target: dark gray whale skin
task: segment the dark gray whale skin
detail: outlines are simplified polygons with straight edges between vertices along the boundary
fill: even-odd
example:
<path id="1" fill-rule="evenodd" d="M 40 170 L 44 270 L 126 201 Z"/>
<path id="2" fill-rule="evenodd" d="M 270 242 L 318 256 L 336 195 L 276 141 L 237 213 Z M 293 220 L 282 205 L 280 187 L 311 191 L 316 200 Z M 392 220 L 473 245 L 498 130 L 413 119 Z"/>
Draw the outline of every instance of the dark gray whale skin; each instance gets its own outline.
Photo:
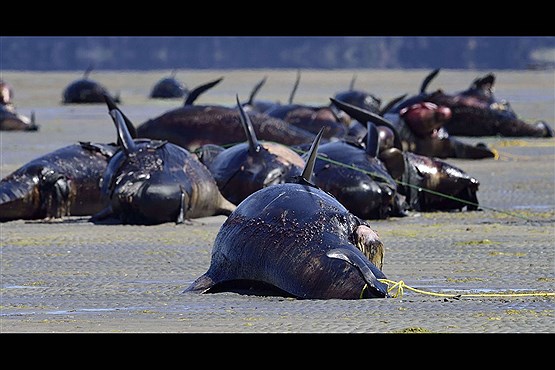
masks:
<path id="1" fill-rule="evenodd" d="M 552 127 L 542 120 L 530 123 L 518 116 L 512 109 L 509 103 L 496 97 L 492 90 L 495 79 L 494 74 L 488 74 L 473 81 L 469 88 L 463 91 L 452 94 L 445 93 L 441 88 L 430 93 L 426 92 L 426 88 L 434 77 L 440 72 L 437 68 L 427 76 L 422 84 L 419 94 L 411 96 L 392 107 L 387 113 L 398 113 L 404 108 L 419 102 L 426 101 L 450 108 L 452 112 L 452 118 L 443 125 L 450 135 L 457 136 L 479 137 L 485 136 L 522 137 L 554 137 L 555 133 Z"/>
<path id="2" fill-rule="evenodd" d="M 213 244 L 211 263 L 207 271 L 193 282 L 185 291 L 204 293 L 224 291 L 244 292 L 291 296 L 301 299 L 353 299 L 387 297 L 387 286 L 378 280 L 386 278 L 381 269 L 383 261 L 383 245 L 369 224 L 352 214 L 330 194 L 318 188 L 307 180 L 311 175 L 316 155 L 316 148 L 322 134 L 321 130 L 312 148 L 303 173 L 288 183 L 270 186 L 257 191 L 242 201 L 222 225 Z"/>
<path id="3" fill-rule="evenodd" d="M 369 269 L 377 279 L 386 277 L 352 242 L 358 226 L 368 224 L 347 211 L 335 198 L 316 188 L 298 184 L 283 184 L 265 188 L 254 193 L 239 205 L 223 224 L 214 242 L 211 264 L 207 272 L 194 282 L 186 291 L 218 292 L 218 285 L 230 287 L 241 282 L 270 286 L 297 298 L 314 299 L 359 299 L 364 290 L 366 298 L 386 297 L 385 289 L 377 282 L 380 289 L 364 289 L 366 282 L 359 269 L 347 262 L 330 257 L 327 253 L 339 248 L 348 250 L 356 260 L 362 263 L 361 267 Z"/>
<path id="4" fill-rule="evenodd" d="M 221 106 L 200 106 L 193 105 L 179 108 L 165 113 L 160 116 L 145 122 L 138 126 L 137 131 L 140 137 L 169 141 L 193 152 L 205 144 L 226 145 L 231 145 L 243 142 L 245 138 L 240 119 L 240 115 L 237 109 Z M 309 132 L 293 126 L 284 121 L 259 113 L 254 112 L 249 114 L 259 140 L 272 141 L 291 146 L 309 143 L 313 140 L 315 135 Z"/>
<path id="5" fill-rule="evenodd" d="M 150 93 L 150 98 L 165 99 L 181 98 L 188 93 L 187 87 L 183 84 L 175 77 L 177 72 L 176 70 L 173 70 L 170 76 L 163 78 L 156 82 L 152 89 Z"/>
<path id="6" fill-rule="evenodd" d="M 90 221 L 97 223 L 113 220 L 126 224 L 154 225 L 169 222 L 181 223 L 188 219 L 219 215 L 227 215 L 236 208 L 222 196 L 213 177 L 206 167 L 199 161 L 197 156 L 174 144 L 165 141 L 137 138 L 131 132 L 134 128 L 132 124 L 106 95 L 106 102 L 118 133 L 120 148 L 111 158 L 100 181 L 101 193 L 108 203 L 107 207 L 93 216 Z"/>
<path id="7" fill-rule="evenodd" d="M 440 159 L 423 156 L 404 151 L 405 171 L 402 178 L 404 185 L 399 185 L 399 192 L 405 195 L 410 208 L 416 211 L 424 212 L 461 210 L 466 207 L 468 211 L 479 210 L 478 204 L 477 193 L 480 184 L 478 180 L 459 168 Z M 448 197 L 418 190 L 420 188 L 428 189 L 449 196 Z"/>
<path id="8" fill-rule="evenodd" d="M 0 104 L 0 131 L 36 131 L 40 128 L 35 122 L 34 112 L 30 118 L 20 114 L 16 112 L 12 105 L 6 105 Z"/>
<path id="9" fill-rule="evenodd" d="M 237 98 L 237 103 L 240 113 L 241 119 L 247 140 L 242 143 L 236 144 L 228 148 L 217 151 L 215 144 L 208 144 L 198 150 L 200 160 L 205 164 L 214 177 L 223 196 L 236 206 L 249 195 L 261 188 L 285 182 L 291 177 L 300 175 L 305 164 L 301 156 L 285 145 L 273 142 L 258 141 L 252 122 Z"/>
<path id="10" fill-rule="evenodd" d="M 332 194 L 352 213 L 364 219 L 385 219 L 391 216 L 402 216 L 404 207 L 403 203 L 398 194 L 397 185 L 382 162 L 375 156 L 370 155 L 365 149 L 344 141 L 337 141 L 324 144 L 320 147 L 319 154 L 324 155 L 333 162 L 322 159 L 317 159 L 314 170 L 314 183 L 324 190 Z M 346 167 L 342 164 L 354 166 L 358 169 Z"/>
<path id="11" fill-rule="evenodd" d="M 60 219 L 66 216 L 89 216 L 101 210 L 107 204 L 102 199 L 99 185 L 99 181 L 111 157 L 117 150 L 118 146 L 114 144 L 98 144 L 86 142 L 79 142 L 59 149 L 30 161 L 0 181 L 0 222 L 4 222 L 19 219 L 29 220 L 44 219 Z"/>
<path id="12" fill-rule="evenodd" d="M 422 155 L 408 151 L 400 151 L 402 145 L 395 127 L 391 123 L 380 116 L 336 100 L 331 100 L 354 114 L 358 114 L 361 119 L 368 120 L 382 129 L 390 130 L 392 138 L 383 137 L 386 141 L 391 140 L 391 148 L 379 148 L 378 158 L 382 161 L 390 173 L 397 179 L 402 180 L 396 190 L 405 197 L 409 209 L 423 212 L 436 211 L 461 210 L 466 207 L 467 211 L 478 210 L 477 192 L 479 187 L 479 181 L 459 168 L 435 157 Z M 355 143 L 366 148 L 375 148 L 376 144 L 368 144 L 368 133 L 365 138 L 361 137 L 355 138 Z M 345 203 L 360 207 L 364 202 L 354 202 Z M 356 155 L 345 155 L 350 162 Z M 424 191 L 421 188 L 431 190 L 433 192 Z M 403 154 L 400 158 L 395 152 Z M 442 193 L 443 195 L 434 194 L 431 192 Z M 341 162 L 349 163 L 342 158 Z M 452 198 L 460 198 L 461 201 Z"/>
<path id="13" fill-rule="evenodd" d="M 169 141 L 190 151 L 194 151 L 207 144 L 222 145 L 232 145 L 244 141 L 245 137 L 241 122 L 240 113 L 238 109 L 217 105 L 193 105 L 197 97 L 220 82 L 221 78 L 199 86 L 190 91 L 183 106 L 166 112 L 161 115 L 144 122 L 137 127 L 138 137 Z M 282 120 L 274 118 L 262 113 L 250 112 L 249 116 L 259 140 L 273 141 L 286 145 L 296 145 L 310 143 L 314 140 L 315 134 L 289 124 Z"/>
<path id="14" fill-rule="evenodd" d="M 121 102 L 119 95 L 115 96 L 110 96 L 105 86 L 94 80 L 89 79 L 89 75 L 92 70 L 92 66 L 85 70 L 83 77 L 74 81 L 67 85 L 62 94 L 62 104 L 89 104 L 104 103 L 105 101 L 104 95 L 109 95 L 113 101 L 118 103 Z"/>

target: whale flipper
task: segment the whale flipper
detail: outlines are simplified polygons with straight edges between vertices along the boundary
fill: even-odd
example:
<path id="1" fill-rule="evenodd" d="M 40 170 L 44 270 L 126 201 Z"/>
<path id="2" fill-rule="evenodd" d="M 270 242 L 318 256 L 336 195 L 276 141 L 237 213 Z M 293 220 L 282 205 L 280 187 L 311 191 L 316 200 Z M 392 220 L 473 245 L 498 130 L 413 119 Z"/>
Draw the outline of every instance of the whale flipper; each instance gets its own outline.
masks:
<path id="1" fill-rule="evenodd" d="M 350 248 L 335 248 L 325 253 L 327 257 L 343 260 L 357 268 L 368 285 L 368 287 L 372 292 L 373 294 L 384 297 L 388 295 L 387 290 L 387 285 L 379 281 L 378 278 L 384 278 L 384 277 L 380 270 L 369 261 L 365 261 L 362 257 L 355 253 Z"/>

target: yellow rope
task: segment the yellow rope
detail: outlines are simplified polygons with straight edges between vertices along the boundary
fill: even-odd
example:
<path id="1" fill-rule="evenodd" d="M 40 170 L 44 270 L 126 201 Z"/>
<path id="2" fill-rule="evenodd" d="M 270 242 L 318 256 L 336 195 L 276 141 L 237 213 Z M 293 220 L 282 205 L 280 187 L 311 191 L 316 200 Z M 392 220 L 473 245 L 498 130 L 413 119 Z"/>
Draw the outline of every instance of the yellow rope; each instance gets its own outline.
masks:
<path id="1" fill-rule="evenodd" d="M 500 158 L 498 150 L 494 149 L 496 148 L 491 148 L 491 150 L 494 154 L 494 160 L 498 160 Z"/>
<path id="2" fill-rule="evenodd" d="M 470 297 L 514 297 L 537 296 L 542 296 L 546 297 L 551 296 L 555 296 L 555 293 L 551 292 L 520 293 L 487 293 L 465 294 L 450 294 L 430 292 L 414 288 L 407 285 L 401 280 L 397 282 L 387 279 L 378 279 L 379 281 L 388 284 L 388 293 L 390 293 L 393 289 L 397 288 L 396 294 L 392 295 L 393 298 L 402 297 L 405 288 L 417 293 L 441 297 L 455 298 Z M 360 295 L 361 299 L 362 298 L 364 291 L 367 287 L 366 283 Z"/>
<path id="3" fill-rule="evenodd" d="M 497 146 L 504 147 L 512 147 L 516 146 L 521 147 L 553 147 L 555 146 L 553 141 L 530 142 L 528 142 L 521 140 L 503 140 L 499 142 L 498 141 Z"/>
<path id="4" fill-rule="evenodd" d="M 495 144 L 499 147 L 516 147 L 514 146 L 522 147 L 555 147 L 554 143 L 552 141 L 546 142 L 537 142 L 533 143 L 527 142 L 520 140 L 505 140 Z M 511 154 L 504 152 L 500 153 L 493 145 L 491 149 L 495 156 L 494 158 L 495 160 L 504 159 L 503 157 L 510 159 L 516 160 L 520 159 L 525 160 L 535 159 L 535 156 L 529 156 L 525 155 Z"/>

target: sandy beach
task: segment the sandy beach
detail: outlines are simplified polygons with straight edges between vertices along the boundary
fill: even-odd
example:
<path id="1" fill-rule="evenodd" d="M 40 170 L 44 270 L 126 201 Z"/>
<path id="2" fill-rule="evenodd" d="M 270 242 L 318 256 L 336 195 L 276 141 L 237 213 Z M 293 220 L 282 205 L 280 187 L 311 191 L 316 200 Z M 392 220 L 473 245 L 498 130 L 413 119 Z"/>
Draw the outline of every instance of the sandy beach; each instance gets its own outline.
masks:
<path id="1" fill-rule="evenodd" d="M 480 181 L 478 196 L 481 212 L 412 212 L 409 217 L 370 221 L 385 245 L 384 274 L 393 281 L 403 281 L 407 286 L 386 299 L 350 300 L 306 300 L 227 293 L 207 294 L 182 293 L 186 287 L 209 268 L 213 241 L 226 217 L 220 216 L 197 219 L 181 224 L 168 223 L 154 226 L 94 225 L 84 217 L 71 217 L 61 220 L 13 221 L 0 224 L 1 253 L 0 333 L 433 333 L 555 333 L 555 138 L 461 138 L 464 142 L 485 143 L 499 152 L 499 159 L 471 160 L 446 159 Z M 78 141 L 112 142 L 116 132 L 104 105 L 61 105 L 62 92 L 66 85 L 81 76 L 82 72 L 42 72 L 2 71 L 2 78 L 14 86 L 16 108 L 21 115 L 35 113 L 40 129 L 36 132 L 0 132 L 2 178 L 34 158 Z M 310 70 L 302 71 L 302 80 L 296 95 L 299 102 L 326 105 L 333 93 L 346 89 L 354 72 L 357 76 L 357 87 L 373 92 L 385 102 L 404 93 L 416 94 L 427 70 Z M 296 70 L 215 70 L 179 71 L 177 75 L 189 88 L 223 76 L 223 83 L 198 98 L 198 104 L 221 104 L 234 106 L 236 94 L 246 100 L 252 88 L 264 75 L 269 77 L 258 98 L 285 102 L 296 77 Z M 555 122 L 555 75 L 553 71 L 493 71 L 497 75 L 496 95 L 509 101 L 515 111 L 529 121 L 544 120 L 553 127 Z M 181 105 L 183 100 L 154 100 L 147 97 L 152 85 L 171 71 L 95 71 L 90 77 L 104 84 L 110 92 L 119 92 L 123 101 L 119 107 L 136 125 Z M 465 89 L 476 77 L 492 71 L 467 71 L 445 70 L 429 86 L 451 92 Z"/>

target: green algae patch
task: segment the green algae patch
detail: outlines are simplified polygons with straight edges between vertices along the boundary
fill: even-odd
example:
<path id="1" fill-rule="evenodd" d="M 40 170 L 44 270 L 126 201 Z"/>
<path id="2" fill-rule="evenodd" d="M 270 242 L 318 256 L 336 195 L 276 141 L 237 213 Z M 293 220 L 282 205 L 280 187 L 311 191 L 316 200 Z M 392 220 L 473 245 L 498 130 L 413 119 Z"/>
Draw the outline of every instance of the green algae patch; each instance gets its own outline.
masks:
<path id="1" fill-rule="evenodd" d="M 530 145 L 526 142 L 522 140 L 500 140 L 496 145 L 496 146 L 501 147 L 522 147 Z"/>
<path id="2" fill-rule="evenodd" d="M 429 330 L 421 327 L 409 327 L 396 331 L 393 332 L 396 333 L 431 333 L 433 332 Z"/>
<path id="3" fill-rule="evenodd" d="M 451 283 L 457 283 L 476 282 L 481 282 L 485 280 L 481 278 L 457 278 L 459 279 L 451 278 L 447 278 L 447 281 Z"/>
<path id="4" fill-rule="evenodd" d="M 526 256 L 526 253 L 520 252 L 505 252 L 495 251 L 491 251 L 490 250 L 489 255 L 494 256 L 511 256 L 522 257 Z"/>
<path id="5" fill-rule="evenodd" d="M 44 320 L 37 321 L 37 323 L 42 324 L 58 324 L 71 323 L 75 323 L 79 321 L 75 319 L 42 319 Z"/>
<path id="6" fill-rule="evenodd" d="M 520 209 L 516 211 L 505 211 L 495 212 L 492 217 L 499 220 L 506 220 L 512 218 L 514 219 L 515 217 L 527 220 L 528 221 L 548 221 L 552 220 L 555 216 L 555 211 L 547 211 L 525 210 Z M 522 186 L 515 185 L 513 188 L 517 190 L 521 189 L 522 191 Z"/>
<path id="7" fill-rule="evenodd" d="M 16 304 L 14 305 L 0 305 L 0 310 L 11 309 L 25 309 L 46 308 L 43 306 L 33 306 L 25 304 Z"/>
<path id="8" fill-rule="evenodd" d="M 24 283 L 23 286 L 42 286 L 46 285 L 46 282 L 44 281 L 33 281 L 35 282 L 28 283 Z"/>
<path id="9" fill-rule="evenodd" d="M 505 310 L 505 314 L 510 315 L 525 315 L 537 317 L 542 316 L 552 316 L 553 312 L 553 310 L 548 310 L 538 311 L 530 309 L 507 309 L 509 310 Z"/>
<path id="10" fill-rule="evenodd" d="M 416 237 L 420 235 L 421 234 L 417 231 L 413 230 L 404 230 L 400 229 L 398 230 L 392 230 L 387 232 L 387 236 L 404 237 Z"/>
<path id="11" fill-rule="evenodd" d="M 499 244 L 499 242 L 495 242 L 488 239 L 481 239 L 483 240 L 479 240 L 460 242 L 456 242 L 455 245 L 484 245 Z"/>

